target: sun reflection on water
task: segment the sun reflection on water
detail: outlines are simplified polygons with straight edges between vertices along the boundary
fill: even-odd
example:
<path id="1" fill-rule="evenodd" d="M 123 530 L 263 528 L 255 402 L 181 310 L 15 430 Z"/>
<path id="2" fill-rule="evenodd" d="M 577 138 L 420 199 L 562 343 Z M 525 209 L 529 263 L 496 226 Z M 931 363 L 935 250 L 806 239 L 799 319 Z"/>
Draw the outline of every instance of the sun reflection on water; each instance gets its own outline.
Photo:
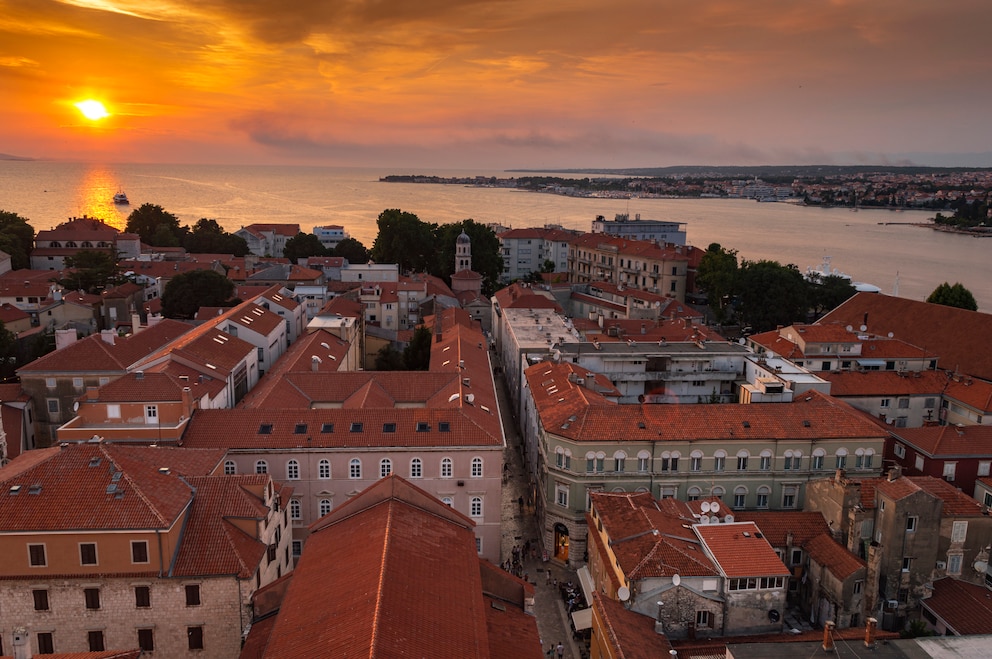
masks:
<path id="1" fill-rule="evenodd" d="M 86 216 L 99 219 L 122 232 L 126 225 L 131 209 L 130 205 L 119 205 L 114 203 L 113 198 L 114 194 L 121 190 L 120 183 L 116 181 L 109 168 L 101 165 L 93 165 L 84 174 L 76 191 L 76 207 L 78 211 L 78 216 Z"/>

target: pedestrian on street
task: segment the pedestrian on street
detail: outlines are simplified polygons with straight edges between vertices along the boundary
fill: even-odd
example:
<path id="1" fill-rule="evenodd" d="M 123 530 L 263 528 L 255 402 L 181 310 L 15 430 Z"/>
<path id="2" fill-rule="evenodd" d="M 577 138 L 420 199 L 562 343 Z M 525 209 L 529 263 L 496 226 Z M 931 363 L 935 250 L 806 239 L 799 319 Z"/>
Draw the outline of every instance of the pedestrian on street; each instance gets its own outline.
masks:
<path id="1" fill-rule="evenodd" d="M 552 583 L 552 576 L 550 570 L 548 570 L 546 576 L 546 585 L 551 585 Z"/>
<path id="2" fill-rule="evenodd" d="M 556 647 L 556 654 L 558 659 L 562 659 L 564 655 L 564 648 L 563 643 L 559 642 Z"/>

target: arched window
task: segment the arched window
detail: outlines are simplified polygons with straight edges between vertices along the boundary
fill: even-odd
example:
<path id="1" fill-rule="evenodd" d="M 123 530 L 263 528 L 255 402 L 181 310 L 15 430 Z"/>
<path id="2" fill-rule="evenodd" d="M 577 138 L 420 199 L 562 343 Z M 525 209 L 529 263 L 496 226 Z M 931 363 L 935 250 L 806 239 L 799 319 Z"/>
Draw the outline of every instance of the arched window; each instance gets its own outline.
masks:
<path id="1" fill-rule="evenodd" d="M 233 475 L 237 473 L 237 470 L 235 462 L 231 460 L 227 460 L 224 464 L 224 475 Z"/>
<path id="2" fill-rule="evenodd" d="M 471 477 L 476 478 L 481 478 L 483 475 L 483 461 L 481 457 L 473 457 L 471 463 Z"/>
<path id="3" fill-rule="evenodd" d="M 362 479 L 362 469 L 361 460 L 357 458 L 352 458 L 349 464 L 349 477 L 352 479 Z"/>
<path id="4" fill-rule="evenodd" d="M 768 508 L 768 503 L 771 490 L 767 485 L 758 486 L 756 504 L 758 508 Z"/>
<path id="5" fill-rule="evenodd" d="M 330 513 L 332 508 L 331 501 L 328 499 L 321 499 L 319 502 L 319 512 L 320 518 Z"/>
<path id="6" fill-rule="evenodd" d="M 764 471 L 768 471 L 772 469 L 773 461 L 773 455 L 772 450 L 766 449 L 761 451 L 760 456 L 760 470 Z"/>
<path id="7" fill-rule="evenodd" d="M 717 450 L 714 454 L 714 471 L 724 471 L 727 454 L 725 450 Z"/>
<path id="8" fill-rule="evenodd" d="M 392 473 L 392 465 L 391 460 L 387 458 L 383 458 L 380 462 L 380 478 L 384 478 L 388 476 Z"/>
<path id="9" fill-rule="evenodd" d="M 699 450 L 693 450 L 690 455 L 690 471 L 697 472 L 702 470 L 702 459 L 703 453 Z"/>
<path id="10" fill-rule="evenodd" d="M 626 490 L 622 487 L 616 487 L 612 489 L 613 494 L 614 493 L 624 493 Z"/>
<path id="11" fill-rule="evenodd" d="M 300 520 L 302 516 L 301 505 L 300 501 L 297 499 L 290 499 L 290 518 L 293 520 Z"/>
<path id="12" fill-rule="evenodd" d="M 615 462 L 615 472 L 620 473 L 625 472 L 625 467 L 626 453 L 622 451 L 616 451 L 613 457 Z"/>
<path id="13" fill-rule="evenodd" d="M 841 447 L 836 450 L 835 455 L 835 469 L 845 469 L 848 452 L 846 448 Z"/>
<path id="14" fill-rule="evenodd" d="M 720 486 L 714 486 L 711 490 L 711 496 L 723 499 L 722 498 L 725 494 L 726 491 L 724 487 Z"/>
<path id="15" fill-rule="evenodd" d="M 638 472 L 646 472 L 650 470 L 651 454 L 645 450 L 639 451 L 637 456 L 638 462 Z"/>
<path id="16" fill-rule="evenodd" d="M 746 450 L 740 450 L 737 455 L 737 470 L 742 471 L 747 470 L 748 466 L 749 452 Z"/>
<path id="17" fill-rule="evenodd" d="M 482 497 L 475 496 L 471 498 L 470 503 L 470 516 L 474 518 L 478 518 L 482 517 L 483 511 L 483 501 Z"/>
<path id="18" fill-rule="evenodd" d="M 687 501 L 693 501 L 698 500 L 701 496 L 702 492 L 700 488 L 696 486 L 692 486 L 687 491 Z"/>
<path id="19" fill-rule="evenodd" d="M 734 495 L 733 508 L 744 508 L 746 504 L 747 488 L 743 486 L 737 486 L 734 491 Z"/>
<path id="20" fill-rule="evenodd" d="M 287 480 L 298 480 L 300 477 L 300 472 L 299 465 L 298 461 L 294 460 L 288 460 L 286 468 Z"/>
<path id="21" fill-rule="evenodd" d="M 452 460 L 446 457 L 441 460 L 441 478 L 452 478 Z"/>
<path id="22" fill-rule="evenodd" d="M 422 462 L 420 458 L 412 458 L 410 465 L 410 477 L 416 479 L 422 478 Z"/>
<path id="23" fill-rule="evenodd" d="M 441 499 L 442 503 L 450 507 L 454 506 L 453 505 L 453 501 L 451 497 L 442 497 Z"/>
<path id="24" fill-rule="evenodd" d="M 330 479 L 331 475 L 331 468 L 330 461 L 326 459 L 319 460 L 318 469 L 318 473 L 319 479 Z"/>
<path id="25" fill-rule="evenodd" d="M 810 466 L 811 470 L 822 470 L 824 467 L 825 450 L 821 448 L 816 448 L 811 455 L 811 464 Z"/>
<path id="26" fill-rule="evenodd" d="M 268 474 L 268 466 L 266 461 L 262 460 L 258 460 L 255 464 L 255 474 Z"/>

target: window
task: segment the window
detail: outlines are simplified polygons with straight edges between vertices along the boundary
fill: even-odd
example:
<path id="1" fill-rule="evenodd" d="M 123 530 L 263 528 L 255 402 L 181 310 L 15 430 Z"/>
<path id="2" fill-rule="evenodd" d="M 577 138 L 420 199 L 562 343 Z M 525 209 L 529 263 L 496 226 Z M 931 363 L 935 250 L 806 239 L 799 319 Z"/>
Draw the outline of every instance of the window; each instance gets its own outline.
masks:
<path id="1" fill-rule="evenodd" d="M 362 467 L 360 459 L 356 458 L 350 459 L 349 468 L 349 479 L 360 479 L 362 476 Z"/>
<path id="2" fill-rule="evenodd" d="M 988 461 L 979 461 L 977 469 L 977 476 L 983 477 L 990 475 L 990 465 L 992 465 L 992 462 Z"/>
<path id="3" fill-rule="evenodd" d="M 771 468 L 771 463 L 772 459 L 770 455 L 766 455 L 762 454 L 760 458 L 760 463 L 759 468 L 763 471 L 769 471 Z"/>
<path id="4" fill-rule="evenodd" d="M 471 477 L 476 478 L 481 478 L 483 475 L 483 461 L 481 457 L 473 457 L 471 463 Z"/>
<path id="5" fill-rule="evenodd" d="M 57 416 L 60 412 L 60 407 L 59 400 L 55 398 L 46 399 L 48 411 L 51 416 Z"/>
<path id="6" fill-rule="evenodd" d="M 906 455 L 905 446 L 898 443 L 894 443 L 893 450 L 895 455 L 900 458 L 905 458 Z"/>
<path id="7" fill-rule="evenodd" d="M 890 406 L 890 402 L 891 402 L 889 398 L 882 398 L 880 401 L 880 407 L 883 408 L 889 408 Z"/>
<path id="8" fill-rule="evenodd" d="M 235 475 L 237 472 L 236 464 L 232 460 L 227 460 L 224 464 L 224 475 Z"/>
<path id="9" fill-rule="evenodd" d="M 319 479 L 326 480 L 331 478 L 331 468 L 330 461 L 326 459 L 321 459 L 318 464 L 318 475 Z"/>
<path id="10" fill-rule="evenodd" d="M 798 486 L 783 486 L 782 507 L 785 508 L 796 508 L 796 501 Z"/>
<path id="11" fill-rule="evenodd" d="M 85 588 L 84 591 L 85 608 L 93 610 L 100 609 L 100 592 L 99 588 Z"/>
<path id="12" fill-rule="evenodd" d="M 53 634 L 50 632 L 39 632 L 36 637 L 37 641 L 38 651 L 39 654 L 54 654 L 54 647 Z"/>
<path id="13" fill-rule="evenodd" d="M 797 565 L 801 563 L 802 559 L 802 549 L 792 549 L 791 554 L 791 565 Z"/>
<path id="14" fill-rule="evenodd" d="M 908 409 L 909 407 L 909 399 L 907 398 L 901 398 L 897 401 L 897 405 L 899 409 Z"/>
<path id="15" fill-rule="evenodd" d="M 289 507 L 290 513 L 290 519 L 296 521 L 301 520 L 302 516 L 302 508 L 300 500 L 296 499 L 291 499 Z"/>
<path id="16" fill-rule="evenodd" d="M 901 568 L 903 572 L 909 572 L 911 568 L 912 562 L 912 558 L 908 557 L 904 557 L 902 560 L 902 568 Z"/>
<path id="17" fill-rule="evenodd" d="M 569 489 L 566 484 L 558 483 L 556 486 L 556 503 L 561 507 L 568 508 L 569 493 Z"/>
<path id="18" fill-rule="evenodd" d="M 953 482 L 955 479 L 956 466 L 956 462 L 945 462 L 943 466 L 943 476 L 946 481 Z"/>
<path id="19" fill-rule="evenodd" d="M 947 565 L 947 572 L 950 574 L 960 574 L 962 565 L 962 555 L 949 555 Z"/>
<path id="20" fill-rule="evenodd" d="M 412 458 L 410 465 L 410 477 L 416 479 L 422 478 L 423 473 L 422 466 L 422 462 L 420 458 Z"/>
<path id="21" fill-rule="evenodd" d="M 321 499 L 319 502 L 319 514 L 321 517 L 325 516 L 330 513 L 332 508 L 331 501 L 328 499 Z"/>
<path id="22" fill-rule="evenodd" d="M 131 545 L 132 563 L 140 564 L 149 563 L 148 549 L 148 545 L 147 541 L 131 541 Z"/>
<path id="23" fill-rule="evenodd" d="M 57 386 L 57 382 L 56 378 L 46 378 L 46 387 L 50 389 L 55 389 Z"/>
<path id="24" fill-rule="evenodd" d="M 302 550 L 302 541 L 296 540 L 292 540 L 292 552 L 293 556 L 297 558 L 301 556 Z"/>
<path id="25" fill-rule="evenodd" d="M 914 461 L 915 467 L 918 471 L 923 471 L 925 464 L 925 459 L 923 455 L 917 454 Z"/>
<path id="26" fill-rule="evenodd" d="M 716 455 L 714 458 L 714 471 L 724 471 L 725 467 L 725 461 L 726 459 L 724 455 Z"/>
<path id="27" fill-rule="evenodd" d="M 693 486 L 689 488 L 687 492 L 687 501 L 694 501 L 698 500 L 701 496 L 701 488 Z"/>
<path id="28" fill-rule="evenodd" d="M 865 469 L 871 469 L 873 461 L 873 452 L 866 452 L 864 456 L 862 468 Z"/>
<path id="29" fill-rule="evenodd" d="M 39 611 L 49 611 L 49 602 L 48 591 L 44 589 L 36 589 L 32 591 L 34 606 L 34 610 Z"/>
<path id="30" fill-rule="evenodd" d="M 482 517 L 483 509 L 483 501 L 481 497 L 472 497 L 470 501 L 470 516 L 476 518 Z"/>
<path id="31" fill-rule="evenodd" d="M 917 528 L 918 520 L 918 516 L 908 516 L 906 520 L 906 532 L 915 532 Z"/>
<path id="32" fill-rule="evenodd" d="M 185 594 L 186 606 L 197 606 L 201 604 L 200 595 L 200 588 L 199 584 L 187 584 L 185 587 Z"/>
<path id="33" fill-rule="evenodd" d="M 624 472 L 625 468 L 625 456 L 621 455 L 617 455 L 619 456 L 615 456 L 615 472 L 620 473 Z"/>
<path id="34" fill-rule="evenodd" d="M 835 456 L 835 469 L 846 469 L 846 455 L 839 454 Z"/>
<path id="35" fill-rule="evenodd" d="M 104 638 L 103 631 L 99 630 L 93 630 L 87 632 L 89 651 L 94 652 L 101 652 L 105 650 Z"/>
<path id="36" fill-rule="evenodd" d="M 701 610 L 696 612 L 696 627 L 709 627 L 711 624 L 711 616 L 709 611 Z"/>
<path id="37" fill-rule="evenodd" d="M 453 505 L 453 501 L 451 497 L 442 497 L 441 499 L 442 503 L 450 507 L 454 506 Z"/>
<path id="38" fill-rule="evenodd" d="M 747 470 L 748 462 L 748 457 L 750 456 L 746 455 L 737 455 L 737 470 L 742 471 Z"/>
<path id="39" fill-rule="evenodd" d="M 121 419 L 121 408 L 120 404 L 108 404 L 106 408 L 107 414 L 108 419 Z"/>
<path id="40" fill-rule="evenodd" d="M 701 471 L 701 463 L 702 457 L 694 454 L 690 458 L 690 471 L 697 472 Z"/>
<path id="41" fill-rule="evenodd" d="M 46 549 L 44 544 L 29 544 L 28 546 L 30 567 L 43 567 L 47 566 Z"/>
<path id="42" fill-rule="evenodd" d="M 380 462 L 380 478 L 384 478 L 389 476 L 392 472 L 392 465 L 391 460 L 387 458 L 383 458 Z"/>
<path id="43" fill-rule="evenodd" d="M 734 497 L 733 506 L 736 508 L 744 508 L 746 504 L 746 489 L 743 487 L 737 487 L 734 493 Z"/>
<path id="44" fill-rule="evenodd" d="M 146 421 L 150 419 L 153 423 L 158 417 L 157 410 L 157 405 L 145 405 L 145 413 Z"/>
<path id="45" fill-rule="evenodd" d="M 964 543 L 967 535 L 968 523 L 967 521 L 956 521 L 952 523 L 951 543 Z"/>
<path id="46" fill-rule="evenodd" d="M 80 565 L 97 565 L 97 551 L 95 543 L 79 543 L 80 559 Z"/>
<path id="47" fill-rule="evenodd" d="M 644 456 L 638 455 L 638 463 L 637 469 L 641 472 L 645 472 L 649 471 L 649 467 L 650 459 L 648 456 Z"/>
<path id="48" fill-rule="evenodd" d="M 149 628 L 137 629 L 138 643 L 139 648 L 143 651 L 150 652 L 154 651 L 154 641 L 153 630 Z"/>
<path id="49" fill-rule="evenodd" d="M 258 460 L 255 464 L 255 474 L 268 474 L 268 466 L 266 461 L 262 460 Z"/>
<path id="50" fill-rule="evenodd" d="M 860 594 L 863 589 L 863 580 L 856 580 L 853 585 L 853 594 Z"/>
<path id="51" fill-rule="evenodd" d="M 193 650 L 201 650 L 204 648 L 203 641 L 203 628 L 199 626 L 192 627 L 188 627 L 187 629 L 188 649 Z"/>
<path id="52" fill-rule="evenodd" d="M 134 590 L 135 598 L 135 608 L 146 608 L 150 607 L 150 586 L 135 586 Z"/>
<path id="53" fill-rule="evenodd" d="M 770 492 L 770 488 L 767 486 L 760 486 L 757 491 L 756 504 L 758 508 L 768 508 L 768 504 Z"/>
<path id="54" fill-rule="evenodd" d="M 298 480 L 300 477 L 300 469 L 298 461 L 294 460 L 287 461 L 286 471 L 287 475 L 287 480 Z"/>
<path id="55" fill-rule="evenodd" d="M 452 467 L 452 460 L 449 458 L 443 458 L 441 461 L 441 478 L 451 478 L 453 470 Z"/>

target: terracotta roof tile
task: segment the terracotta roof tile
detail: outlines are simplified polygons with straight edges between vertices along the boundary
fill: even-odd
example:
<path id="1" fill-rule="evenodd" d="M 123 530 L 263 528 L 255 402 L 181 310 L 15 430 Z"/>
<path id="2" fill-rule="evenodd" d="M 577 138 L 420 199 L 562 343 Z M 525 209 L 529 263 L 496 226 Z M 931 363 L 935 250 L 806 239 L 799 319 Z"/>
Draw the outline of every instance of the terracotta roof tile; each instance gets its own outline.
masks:
<path id="1" fill-rule="evenodd" d="M 735 511 L 734 516 L 737 521 L 749 521 L 755 523 L 772 546 L 778 548 L 785 548 L 787 544 L 787 535 L 792 534 L 792 545 L 800 547 L 813 538 L 831 531 L 821 512 L 791 511 Z"/>
<path id="2" fill-rule="evenodd" d="M 838 580 L 844 580 L 856 573 L 858 570 L 866 567 L 866 563 L 837 542 L 833 538 L 829 533 L 823 533 L 811 539 L 803 545 L 812 560 L 816 561 L 821 566 L 827 568 Z"/>
<path id="3" fill-rule="evenodd" d="M 966 377 L 956 376 L 947 381 L 945 396 L 975 409 L 984 414 L 992 413 L 992 383 Z"/>
<path id="4" fill-rule="evenodd" d="M 992 456 L 992 426 L 953 426 L 949 425 L 914 428 L 892 428 L 891 432 L 894 438 L 907 444 L 930 457 L 959 458 L 978 458 Z"/>
<path id="5" fill-rule="evenodd" d="M 668 655 L 672 647 L 666 636 L 655 631 L 655 620 L 651 617 L 629 610 L 621 603 L 602 596 L 598 591 L 593 593 L 593 606 L 596 614 L 602 622 L 602 628 L 606 635 L 605 641 L 613 648 L 616 654 L 612 655 L 626 659 L 657 659 Z"/>
<path id="6" fill-rule="evenodd" d="M 931 611 L 940 618 L 959 635 L 992 634 L 992 593 L 987 587 L 971 584 L 950 577 L 946 577 L 933 581 L 933 593 L 931 597 L 921 600 L 921 605 Z"/>
<path id="7" fill-rule="evenodd" d="M 707 525 L 697 524 L 692 527 L 716 562 L 722 574 L 728 578 L 759 576 L 789 576 L 790 572 L 753 522 L 734 522 Z"/>
<path id="8" fill-rule="evenodd" d="M 817 372 L 817 375 L 831 383 L 830 395 L 840 397 L 875 396 L 890 395 L 894 396 L 925 395 L 939 396 L 943 392 L 948 380 L 946 374 L 940 371 L 919 371 L 902 374 L 894 371 L 845 371 L 840 373 L 826 372 Z"/>

